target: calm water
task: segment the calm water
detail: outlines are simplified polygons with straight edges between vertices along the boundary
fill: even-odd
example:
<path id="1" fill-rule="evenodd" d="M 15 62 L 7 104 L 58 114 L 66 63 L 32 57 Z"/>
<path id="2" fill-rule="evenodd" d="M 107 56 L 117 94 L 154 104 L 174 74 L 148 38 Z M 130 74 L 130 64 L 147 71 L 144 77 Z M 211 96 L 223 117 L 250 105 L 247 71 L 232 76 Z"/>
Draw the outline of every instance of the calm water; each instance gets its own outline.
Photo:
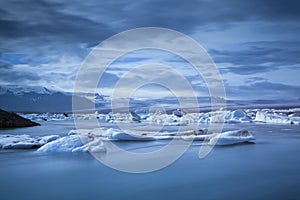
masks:
<path id="1" fill-rule="evenodd" d="M 300 126 L 292 125 L 271 125 L 250 123 L 252 124 L 236 124 L 226 125 L 225 129 L 230 130 L 245 128 L 252 132 L 257 139 L 255 144 L 250 144 L 220 147 L 215 147 L 209 156 L 202 160 L 198 159 L 199 146 L 192 146 L 181 158 L 171 165 L 159 171 L 143 174 L 130 174 L 117 171 L 109 168 L 100 163 L 87 153 L 65 153 L 43 154 L 31 150 L 5 151 L 0 151 L 0 189 L 1 199 L 70 199 L 74 200 L 79 199 L 226 199 L 300 199 L 300 193 L 300 139 Z M 0 134 L 30 134 L 34 135 L 65 134 L 74 127 L 72 122 L 44 122 L 42 126 L 22 129 L 1 130 Z M 151 142 L 143 144 L 151 146 Z"/>

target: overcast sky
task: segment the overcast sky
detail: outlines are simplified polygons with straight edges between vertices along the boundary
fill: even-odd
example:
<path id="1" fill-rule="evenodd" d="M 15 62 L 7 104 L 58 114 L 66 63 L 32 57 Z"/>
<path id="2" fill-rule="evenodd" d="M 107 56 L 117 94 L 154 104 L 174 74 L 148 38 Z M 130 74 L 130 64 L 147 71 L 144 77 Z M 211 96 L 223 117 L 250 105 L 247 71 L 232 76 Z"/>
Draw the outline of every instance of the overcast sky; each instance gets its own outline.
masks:
<path id="1" fill-rule="evenodd" d="M 215 62 L 223 77 L 228 98 L 239 99 L 243 98 L 252 99 L 297 99 L 300 95 L 300 2 L 288 0 L 217 0 L 213 1 L 205 0 L 193 0 L 187 1 L 177 0 L 169 1 L 141 0 L 119 1 L 104 1 L 99 0 L 89 1 L 40 0 L 24 1 L 5 0 L 0 2 L 0 85 L 38 85 L 68 91 L 72 90 L 76 75 L 83 60 L 97 44 L 119 32 L 134 28 L 145 27 L 160 27 L 172 29 L 186 34 L 194 39 L 206 49 Z M 109 83 L 118 79 L 131 63 L 138 62 L 149 57 L 141 52 L 134 55 L 134 58 L 119 60 L 106 74 L 103 91 L 107 91 L 111 87 Z M 187 72 L 188 77 L 195 85 L 195 89 L 203 90 L 203 83 Z M 177 59 L 172 59 L 172 66 L 183 67 L 184 63 Z M 153 57 L 158 61 L 167 57 L 162 56 L 161 58 Z"/>

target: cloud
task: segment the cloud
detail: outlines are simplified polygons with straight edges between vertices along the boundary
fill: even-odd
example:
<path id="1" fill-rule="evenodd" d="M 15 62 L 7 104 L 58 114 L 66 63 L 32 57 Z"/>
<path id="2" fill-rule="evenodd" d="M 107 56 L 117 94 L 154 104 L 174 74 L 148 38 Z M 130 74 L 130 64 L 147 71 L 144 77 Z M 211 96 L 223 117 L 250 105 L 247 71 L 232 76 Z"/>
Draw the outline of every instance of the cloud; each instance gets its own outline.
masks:
<path id="1" fill-rule="evenodd" d="M 258 82 L 254 82 L 254 83 L 241 86 L 227 86 L 226 89 L 227 93 L 227 97 L 231 98 L 246 99 L 250 100 L 259 99 L 269 99 L 286 100 L 297 99 L 299 96 L 300 86 L 288 85 L 287 84 L 275 83 L 267 81 L 260 81 Z"/>
<path id="2" fill-rule="evenodd" d="M 224 75 L 235 75 L 251 84 L 257 84 L 269 79 L 250 80 L 249 77 L 293 68 L 293 72 L 300 70 L 300 42 L 298 36 L 300 32 L 300 2 L 289 0 L 267 0 L 263 1 L 255 0 L 249 1 L 229 0 L 225 2 L 221 0 L 212 1 L 202 0 L 192 0 L 187 3 L 181 0 L 167 1 L 158 0 L 108 1 L 91 0 L 93 1 L 40 0 L 21 2 L 23 1 L 0 1 L 0 56 L 0 66 L 1 84 L 33 84 L 45 86 L 52 84 L 64 90 L 72 88 L 76 74 L 83 60 L 94 46 L 118 32 L 133 28 L 155 26 L 169 28 L 188 34 L 197 40 L 206 42 L 207 48 Z M 181 61 L 168 56 L 150 57 L 139 55 L 122 59 L 106 72 L 102 87 L 107 88 L 136 63 L 151 61 L 169 64 L 191 78 L 196 73 Z M 189 78 L 194 81 L 196 88 L 202 86 L 198 79 Z M 233 77 L 230 81 L 228 77 L 228 85 L 235 85 Z M 93 73 L 85 80 L 87 85 Z M 145 40 L 151 39 L 149 35 L 144 35 Z M 123 41 L 119 41 L 118 45 L 121 49 Z M 290 91 L 290 86 L 283 84 Z M 249 33 L 245 34 L 244 27 Z"/>
<path id="3" fill-rule="evenodd" d="M 39 81 L 40 79 L 40 78 L 37 73 L 26 71 L 20 71 L 16 69 L 9 69 L 0 67 L 0 75 L 1 79 L 0 84 L 12 84 L 10 83 L 18 84 L 22 84 L 25 82 L 34 81 Z"/>
<path id="4" fill-rule="evenodd" d="M 255 42 L 250 42 L 241 44 L 241 49 L 237 50 L 210 50 L 210 53 L 216 63 L 228 63 L 232 65 L 223 68 L 222 71 L 225 73 L 229 72 L 238 74 L 243 75 L 247 75 L 260 73 L 267 72 L 280 69 L 285 68 L 289 66 L 294 67 L 300 63 L 300 41 L 271 41 L 273 42 L 265 41 L 259 41 Z"/>
<path id="5" fill-rule="evenodd" d="M 0 70 L 7 70 L 12 69 L 13 65 L 10 63 L 5 62 L 1 61 L 0 62 Z"/>

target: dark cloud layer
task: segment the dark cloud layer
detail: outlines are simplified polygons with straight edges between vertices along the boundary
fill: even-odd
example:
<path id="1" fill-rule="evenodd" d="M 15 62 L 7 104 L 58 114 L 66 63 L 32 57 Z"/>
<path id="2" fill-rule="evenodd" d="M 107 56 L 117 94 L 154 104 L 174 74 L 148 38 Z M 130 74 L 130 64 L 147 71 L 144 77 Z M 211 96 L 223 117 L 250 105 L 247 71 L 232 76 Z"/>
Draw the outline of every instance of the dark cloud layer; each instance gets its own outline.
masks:
<path id="1" fill-rule="evenodd" d="M 286 99 L 286 97 L 288 97 L 295 100 L 299 98 L 299 96 L 300 86 L 293 86 L 285 84 L 275 83 L 270 82 L 266 81 L 259 81 L 261 82 L 256 82 L 254 83 L 236 87 L 233 86 L 226 88 L 227 96 L 233 98 L 237 98 L 258 99 L 274 99 L 279 100 Z"/>
<path id="2" fill-rule="evenodd" d="M 104 39 L 120 31 L 132 28 L 147 26 L 155 26 L 171 28 L 188 34 L 199 30 L 222 29 L 230 28 L 233 23 L 244 21 L 259 20 L 286 23 L 286 21 L 296 23 L 300 21 L 299 9 L 300 5 L 299 1 L 257 1 L 238 1 L 234 0 L 226 1 L 198 1 L 194 0 L 187 2 L 178 0 L 172 1 L 132 1 L 128 2 L 124 1 L 91 1 L 87 2 L 81 1 L 57 1 L 57 2 L 41 0 L 34 1 L 1 1 L 0 5 L 1 11 L 1 16 L 0 23 L 1 29 L 0 36 L 5 48 L 12 51 L 27 46 L 31 47 L 50 44 L 59 49 L 66 50 L 62 47 L 70 46 L 79 48 L 81 44 L 91 46 L 97 44 Z M 13 46 L 5 45 L 6 40 L 19 41 L 15 43 L 21 46 Z"/>
<path id="3" fill-rule="evenodd" d="M 224 69 L 223 68 L 223 72 L 230 72 L 242 75 L 246 75 L 266 72 L 282 68 L 286 68 L 288 66 L 292 66 L 299 65 L 298 67 L 300 68 L 300 42 L 297 41 L 293 42 L 276 41 L 272 42 L 260 41 L 258 42 L 250 42 L 245 44 L 241 44 L 241 46 L 246 46 L 246 48 L 242 50 L 232 50 L 234 51 L 226 50 L 211 50 L 210 52 L 213 57 L 215 62 L 224 63 L 229 63 L 233 65 Z"/>
<path id="4" fill-rule="evenodd" d="M 70 70 L 70 66 L 76 65 L 69 60 L 81 60 L 89 53 L 90 49 L 105 39 L 121 31 L 137 27 L 152 26 L 170 28 L 201 39 L 201 33 L 220 33 L 233 28 L 239 30 L 239 24 L 243 24 L 259 37 L 260 34 L 269 34 L 277 40 L 256 38 L 248 42 L 238 30 L 234 33 L 236 37 L 234 49 L 225 48 L 221 45 L 212 47 L 208 47 L 213 58 L 217 64 L 227 63 L 224 67 L 220 64 L 222 73 L 230 72 L 241 76 L 261 74 L 268 72 L 282 70 L 286 68 L 298 70 L 300 61 L 300 41 L 298 37 L 300 33 L 300 1 L 294 0 L 251 0 L 242 1 L 238 0 L 217 0 L 213 1 L 199 0 L 184 1 L 180 0 L 169 1 L 155 0 L 111 1 L 100 1 L 96 0 L 88 1 L 45 0 L 19 1 L 12 0 L 10 1 L 0 1 L 0 62 L 0 72 L 2 83 L 25 83 L 29 81 L 39 83 L 44 77 L 40 74 L 45 74 L 55 82 L 55 76 L 52 72 L 61 66 L 61 70 L 57 74 L 59 79 L 63 79 L 64 74 L 67 78 L 75 76 L 74 70 Z M 24 71 L 22 67 L 18 69 L 17 64 L 27 64 L 37 70 Z M 262 24 L 261 29 L 251 28 L 252 24 Z M 209 38 L 212 42 L 223 34 Z M 61 64 L 62 57 L 71 62 Z M 48 68 L 41 67 L 41 64 L 47 64 Z M 47 73 L 39 73 L 44 70 L 51 70 Z M 288 91 L 289 86 L 285 85 Z M 62 66 L 66 66 L 65 71 Z M 260 85 L 251 85 L 255 87 Z"/>

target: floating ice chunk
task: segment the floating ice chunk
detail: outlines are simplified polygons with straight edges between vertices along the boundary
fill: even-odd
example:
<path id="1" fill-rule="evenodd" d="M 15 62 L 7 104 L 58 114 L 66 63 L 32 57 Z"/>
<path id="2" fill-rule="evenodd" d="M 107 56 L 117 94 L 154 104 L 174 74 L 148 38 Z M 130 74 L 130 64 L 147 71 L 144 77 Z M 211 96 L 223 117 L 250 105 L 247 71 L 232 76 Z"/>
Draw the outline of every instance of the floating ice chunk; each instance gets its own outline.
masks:
<path id="1" fill-rule="evenodd" d="M 57 135 L 50 135 L 48 136 L 44 136 L 40 137 L 40 142 L 41 144 L 45 144 L 53 141 L 61 137 Z"/>
<path id="2" fill-rule="evenodd" d="M 200 113 L 199 119 L 198 122 L 201 123 L 209 123 L 210 122 L 210 118 L 209 113 Z"/>
<path id="3" fill-rule="evenodd" d="M 129 134 L 122 132 L 115 132 L 111 133 L 108 137 L 109 140 L 116 140 L 133 141 L 147 141 L 156 140 L 155 137 L 146 135 Z"/>
<path id="4" fill-rule="evenodd" d="M 106 150 L 106 149 L 103 145 L 103 143 L 100 138 L 97 138 L 95 139 L 91 142 L 89 142 L 84 145 L 80 147 L 78 147 L 72 150 L 72 152 L 87 152 L 87 151 L 95 153 L 105 152 Z"/>
<path id="5" fill-rule="evenodd" d="M 82 133 L 79 133 L 83 136 L 75 135 L 69 135 L 58 139 L 48 143 L 41 147 L 36 151 L 40 152 L 84 152 L 88 151 L 93 152 L 102 152 L 106 151 L 101 140 L 100 137 L 94 137 L 85 130 L 84 129 Z M 76 131 L 73 131 L 72 134 Z"/>
<path id="6" fill-rule="evenodd" d="M 252 121 L 251 117 L 247 116 L 246 112 L 242 110 L 236 110 L 232 111 L 220 111 L 210 112 L 208 118 L 207 114 L 203 115 L 204 119 L 199 118 L 201 119 L 199 120 L 205 122 L 218 123 L 235 123 L 248 122 L 252 122 Z"/>
<path id="7" fill-rule="evenodd" d="M 82 142 L 79 136 L 75 135 L 69 135 L 71 136 L 66 136 L 51 142 L 44 145 L 40 148 L 37 150 L 40 152 L 73 152 L 71 151 L 77 148 L 83 146 Z"/>
<path id="8" fill-rule="evenodd" d="M 230 123 L 235 123 L 246 122 L 250 122 L 253 120 L 248 116 L 247 116 L 246 112 L 242 110 L 236 110 L 232 111 L 228 111 L 226 115 L 225 116 L 225 122 Z"/>
<path id="9" fill-rule="evenodd" d="M 241 143 L 248 142 L 254 140 L 255 140 L 254 136 L 251 134 L 246 130 L 238 130 L 236 131 L 230 131 L 215 135 L 215 136 L 211 138 L 208 144 L 211 145 L 229 145 Z"/>
<path id="10" fill-rule="evenodd" d="M 292 124 L 295 122 L 291 120 L 291 118 L 286 115 L 282 114 L 280 114 L 272 112 L 271 113 L 266 111 L 265 112 L 261 111 L 258 111 L 256 114 L 255 121 L 268 123 L 283 124 Z M 296 123 L 299 123 L 295 118 L 294 119 Z"/>
<path id="11" fill-rule="evenodd" d="M 27 149 L 38 148 L 47 143 L 51 141 L 55 140 L 60 137 L 57 135 L 53 135 L 38 137 L 40 136 L 21 135 L 0 135 L 0 148 L 5 149 Z"/>

